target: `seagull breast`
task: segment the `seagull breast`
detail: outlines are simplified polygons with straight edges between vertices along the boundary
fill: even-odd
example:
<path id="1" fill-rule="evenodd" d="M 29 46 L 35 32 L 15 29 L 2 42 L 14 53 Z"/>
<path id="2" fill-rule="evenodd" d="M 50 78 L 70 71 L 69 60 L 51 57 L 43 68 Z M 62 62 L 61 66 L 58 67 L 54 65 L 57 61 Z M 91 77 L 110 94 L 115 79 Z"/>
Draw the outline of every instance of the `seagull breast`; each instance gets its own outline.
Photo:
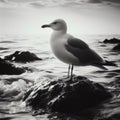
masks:
<path id="1" fill-rule="evenodd" d="M 69 37 L 72 37 L 66 34 L 64 35 L 57 35 L 53 34 L 51 38 L 51 47 L 53 52 L 58 59 L 59 59 L 63 62 L 68 64 L 79 65 L 80 63 L 79 64 L 79 59 L 71 53 L 66 49 L 66 45 L 68 44 L 67 41 Z"/>

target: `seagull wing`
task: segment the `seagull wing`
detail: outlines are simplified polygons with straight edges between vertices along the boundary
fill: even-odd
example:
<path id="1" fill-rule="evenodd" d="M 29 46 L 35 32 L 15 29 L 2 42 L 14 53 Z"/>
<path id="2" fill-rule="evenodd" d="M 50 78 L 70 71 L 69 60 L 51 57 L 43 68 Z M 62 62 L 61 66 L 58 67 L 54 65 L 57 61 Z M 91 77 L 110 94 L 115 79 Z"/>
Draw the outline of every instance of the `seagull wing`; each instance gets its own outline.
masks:
<path id="1" fill-rule="evenodd" d="M 82 66 L 83 65 L 92 65 L 102 68 L 103 66 L 102 67 L 103 60 L 94 50 L 90 49 L 88 45 L 83 41 L 79 39 L 75 38 L 70 38 L 67 40 L 67 44 L 65 46 L 68 52 L 69 52 L 73 55 L 78 58 Z"/>
<path id="2" fill-rule="evenodd" d="M 82 50 L 85 49 L 89 49 L 89 46 L 83 41 L 79 39 L 75 38 L 69 38 L 67 41 L 68 45 L 70 45 L 72 47 L 77 48 Z"/>

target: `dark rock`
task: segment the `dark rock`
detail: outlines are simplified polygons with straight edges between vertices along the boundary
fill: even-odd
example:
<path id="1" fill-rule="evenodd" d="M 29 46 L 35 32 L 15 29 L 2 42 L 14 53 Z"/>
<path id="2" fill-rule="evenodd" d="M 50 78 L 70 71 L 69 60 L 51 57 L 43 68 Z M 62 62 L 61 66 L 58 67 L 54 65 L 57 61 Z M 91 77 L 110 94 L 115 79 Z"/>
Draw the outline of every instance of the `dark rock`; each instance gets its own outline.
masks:
<path id="1" fill-rule="evenodd" d="M 7 75 L 17 75 L 21 74 L 25 72 L 26 71 L 22 68 L 15 67 L 14 65 L 8 62 L 1 58 L 0 59 L 0 75 L 6 74 Z"/>
<path id="2" fill-rule="evenodd" d="M 115 46 L 112 50 L 120 51 L 120 42 L 119 44 Z"/>
<path id="3" fill-rule="evenodd" d="M 37 57 L 35 54 L 28 51 L 16 51 L 16 52 L 10 55 L 6 56 L 5 57 L 4 59 L 6 60 L 18 62 L 24 62 L 22 63 L 31 62 L 37 60 L 42 60 L 42 59 Z"/>
<path id="4" fill-rule="evenodd" d="M 52 81 L 48 83 L 44 84 L 41 83 L 34 86 L 27 92 L 24 98 L 25 101 L 27 106 L 31 106 L 33 110 L 40 110 L 40 109 L 48 112 L 49 111 L 56 112 L 69 113 L 73 113 L 77 114 L 81 112 L 80 111 L 88 108 L 93 107 L 97 105 L 107 99 L 112 97 L 112 95 L 108 92 L 106 88 L 104 88 L 101 84 L 93 82 L 84 77 L 78 76 L 76 76 L 71 80 L 67 78 L 64 78 L 57 80 Z"/>
<path id="5" fill-rule="evenodd" d="M 102 42 L 105 43 L 116 43 L 114 44 L 119 43 L 120 43 L 120 39 L 114 38 L 110 39 L 106 39 Z"/>

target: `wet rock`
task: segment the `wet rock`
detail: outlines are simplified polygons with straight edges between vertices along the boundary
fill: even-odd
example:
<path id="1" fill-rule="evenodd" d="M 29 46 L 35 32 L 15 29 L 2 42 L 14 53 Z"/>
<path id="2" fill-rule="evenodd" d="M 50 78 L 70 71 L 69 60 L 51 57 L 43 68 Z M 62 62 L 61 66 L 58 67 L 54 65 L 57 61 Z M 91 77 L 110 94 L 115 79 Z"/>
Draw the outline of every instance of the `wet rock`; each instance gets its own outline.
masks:
<path id="1" fill-rule="evenodd" d="M 16 52 L 10 55 L 4 57 L 5 61 L 6 60 L 18 62 L 26 63 L 27 62 L 31 62 L 37 60 L 43 60 L 35 55 L 35 54 L 28 51 L 16 51 Z"/>
<path id="2" fill-rule="evenodd" d="M 113 96 L 107 91 L 108 90 L 101 85 L 101 84 L 93 82 L 89 80 L 85 77 L 78 76 L 74 76 L 72 80 L 67 78 L 63 78 L 56 80 L 50 81 L 52 82 L 41 83 L 34 86 L 29 90 L 26 93 L 24 99 L 26 101 L 26 105 L 31 107 L 34 110 L 39 110 L 48 112 L 49 111 L 53 112 L 68 113 L 77 114 L 81 111 L 88 108 L 93 107 L 97 105 L 107 99 L 111 98 Z"/>
<path id="3" fill-rule="evenodd" d="M 3 74 L 10 75 L 18 75 L 23 73 L 26 71 L 22 68 L 20 68 L 16 67 L 12 64 L 8 62 L 1 58 L 0 59 L 0 75 L 5 75 Z"/>
<path id="4" fill-rule="evenodd" d="M 119 43 L 120 43 L 120 39 L 114 38 L 110 39 L 106 39 L 102 42 L 105 43 L 112 43 L 113 44 L 114 42 L 114 44 Z"/>
<path id="5" fill-rule="evenodd" d="M 112 50 L 119 51 L 120 51 L 120 43 L 114 47 L 113 48 Z"/>

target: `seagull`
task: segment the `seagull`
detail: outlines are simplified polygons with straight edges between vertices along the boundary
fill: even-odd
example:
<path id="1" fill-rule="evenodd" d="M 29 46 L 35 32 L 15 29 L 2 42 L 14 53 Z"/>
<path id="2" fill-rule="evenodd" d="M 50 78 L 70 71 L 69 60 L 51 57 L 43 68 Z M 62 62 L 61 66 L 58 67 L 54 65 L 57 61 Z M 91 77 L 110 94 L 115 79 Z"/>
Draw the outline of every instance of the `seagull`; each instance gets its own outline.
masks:
<path id="1" fill-rule="evenodd" d="M 49 24 L 42 25 L 41 27 L 44 28 L 49 28 L 53 29 L 53 32 L 51 36 L 51 42 L 50 40 L 52 50 L 56 57 L 62 61 L 63 62 L 69 64 L 68 71 L 68 78 L 70 77 L 72 80 L 73 72 L 73 66 L 86 66 L 91 65 L 102 69 L 107 70 L 107 68 L 103 66 L 109 64 L 109 62 L 102 59 L 103 58 L 99 55 L 93 50 L 83 41 L 82 40 L 75 37 L 67 33 L 67 26 L 66 22 L 62 19 L 59 19 L 55 20 Z"/>

